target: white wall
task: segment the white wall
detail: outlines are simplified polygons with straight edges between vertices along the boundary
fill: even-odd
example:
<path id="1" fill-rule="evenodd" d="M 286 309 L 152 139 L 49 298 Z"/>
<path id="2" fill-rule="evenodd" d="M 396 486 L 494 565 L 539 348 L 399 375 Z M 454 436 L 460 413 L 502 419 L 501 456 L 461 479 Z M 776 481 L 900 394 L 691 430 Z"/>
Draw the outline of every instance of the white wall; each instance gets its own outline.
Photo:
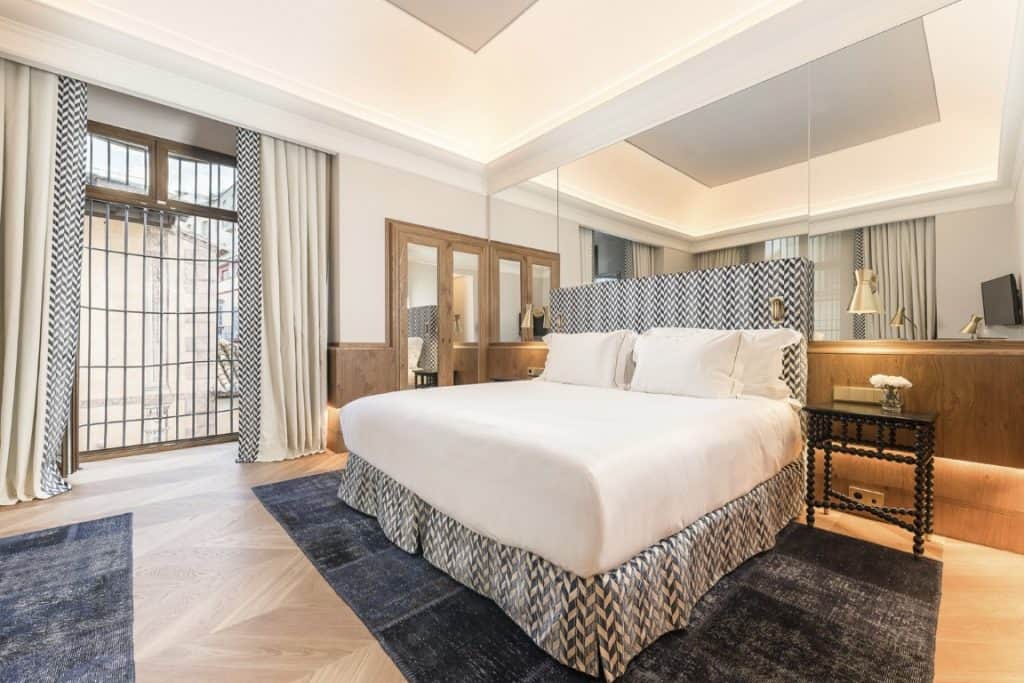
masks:
<path id="1" fill-rule="evenodd" d="M 685 272 L 694 269 L 696 265 L 696 256 L 692 253 L 682 251 L 667 247 L 657 248 L 655 255 L 655 272 L 661 274 L 670 273 Z"/>
<path id="2" fill-rule="evenodd" d="M 980 283 L 1010 273 L 1020 276 L 1021 264 L 1013 204 L 1002 205 L 936 215 L 936 258 L 938 317 L 938 337 L 961 338 L 960 330 L 972 314 L 983 314 Z M 987 327 L 983 334 L 1024 338 L 1024 326 L 1000 327 Z"/>
<path id="3" fill-rule="evenodd" d="M 236 152 L 236 128 L 226 124 L 180 110 L 119 93 L 94 85 L 88 85 L 88 119 L 140 132 L 157 137 L 184 143 L 234 156 Z"/>

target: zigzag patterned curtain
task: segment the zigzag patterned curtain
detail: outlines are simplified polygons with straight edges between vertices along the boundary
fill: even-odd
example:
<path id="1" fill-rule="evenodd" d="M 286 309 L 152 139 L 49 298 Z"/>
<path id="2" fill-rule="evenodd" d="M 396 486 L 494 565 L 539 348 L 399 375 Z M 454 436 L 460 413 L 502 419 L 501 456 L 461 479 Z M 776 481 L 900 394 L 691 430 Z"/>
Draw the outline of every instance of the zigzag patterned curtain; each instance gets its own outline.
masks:
<path id="1" fill-rule="evenodd" d="M 0 505 L 53 496 L 71 489 L 60 473 L 61 446 L 69 424 L 78 342 L 80 281 L 86 166 L 87 84 L 0 59 L 0 113 L 4 122 L 0 153 L 0 229 L 2 264 L 0 271 Z"/>
<path id="2" fill-rule="evenodd" d="M 321 451 L 326 447 L 327 247 L 330 160 L 325 153 L 239 129 L 237 145 L 239 296 L 239 462 L 281 460 Z"/>

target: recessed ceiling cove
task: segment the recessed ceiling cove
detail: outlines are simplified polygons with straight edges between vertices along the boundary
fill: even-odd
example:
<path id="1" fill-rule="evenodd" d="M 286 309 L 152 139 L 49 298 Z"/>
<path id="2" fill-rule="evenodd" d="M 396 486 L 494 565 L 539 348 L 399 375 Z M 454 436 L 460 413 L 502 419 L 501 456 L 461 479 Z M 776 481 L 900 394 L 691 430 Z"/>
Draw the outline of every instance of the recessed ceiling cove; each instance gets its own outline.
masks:
<path id="1" fill-rule="evenodd" d="M 477 52 L 512 23 L 538 0 L 387 0 L 392 4 L 471 51 Z"/>
<path id="2" fill-rule="evenodd" d="M 811 157 L 818 157 L 940 121 L 929 49 L 922 21 L 918 19 L 752 87 L 632 137 L 628 141 L 664 163 L 708 187 L 715 187 L 806 161 L 809 148 Z"/>

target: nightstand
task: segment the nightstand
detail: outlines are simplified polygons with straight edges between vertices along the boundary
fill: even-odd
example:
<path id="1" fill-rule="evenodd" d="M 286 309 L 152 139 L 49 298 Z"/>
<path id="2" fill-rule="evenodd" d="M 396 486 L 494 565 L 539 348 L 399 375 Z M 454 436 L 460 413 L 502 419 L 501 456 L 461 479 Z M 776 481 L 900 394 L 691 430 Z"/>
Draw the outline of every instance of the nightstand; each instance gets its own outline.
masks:
<path id="1" fill-rule="evenodd" d="M 864 512 L 905 529 L 913 533 L 913 550 L 915 557 L 924 554 L 924 535 L 932 533 L 933 514 L 934 455 L 936 414 L 888 413 L 876 405 L 838 402 L 829 404 L 808 405 L 804 410 L 808 417 L 807 434 L 807 525 L 813 527 L 815 508 L 849 510 Z M 914 466 L 914 508 L 867 505 L 847 495 L 832 489 L 832 453 L 840 453 Z M 818 448 L 824 452 L 823 475 L 824 483 L 823 500 L 817 500 L 815 494 L 815 452 Z"/>

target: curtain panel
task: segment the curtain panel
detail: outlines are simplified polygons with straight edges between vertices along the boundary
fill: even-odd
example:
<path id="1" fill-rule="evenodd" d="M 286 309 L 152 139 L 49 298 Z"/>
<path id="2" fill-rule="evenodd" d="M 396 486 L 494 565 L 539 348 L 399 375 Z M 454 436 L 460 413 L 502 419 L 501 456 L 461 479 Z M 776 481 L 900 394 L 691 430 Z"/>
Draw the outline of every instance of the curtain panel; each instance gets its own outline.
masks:
<path id="1" fill-rule="evenodd" d="M 932 216 L 863 228 L 863 249 L 865 266 L 874 270 L 878 277 L 878 294 L 885 310 L 878 315 L 867 316 L 867 338 L 898 338 L 897 330 L 888 325 L 888 321 L 901 305 L 905 307 L 907 315 L 915 324 L 905 326 L 902 335 L 906 339 L 935 339 L 937 334 L 935 220 Z"/>
<path id="2" fill-rule="evenodd" d="M 702 269 L 726 267 L 740 265 L 747 262 L 747 252 L 746 247 L 731 247 L 711 251 L 703 252 L 696 255 L 696 269 Z"/>
<path id="3" fill-rule="evenodd" d="M 57 495 L 71 488 L 58 471 L 62 441 L 68 427 L 76 365 L 85 180 L 87 91 L 85 83 L 0 59 L 0 285 L 0 505 Z"/>
<path id="4" fill-rule="evenodd" d="M 632 277 L 636 278 L 649 276 L 655 274 L 654 261 L 655 250 L 653 246 L 635 242 L 631 242 L 628 247 L 627 260 L 627 277 Z"/>
<path id="5" fill-rule="evenodd" d="M 283 460 L 325 450 L 326 445 L 327 265 L 330 182 L 329 157 L 324 153 L 249 131 L 239 131 L 238 148 L 239 190 L 239 245 L 240 387 L 239 462 Z"/>

